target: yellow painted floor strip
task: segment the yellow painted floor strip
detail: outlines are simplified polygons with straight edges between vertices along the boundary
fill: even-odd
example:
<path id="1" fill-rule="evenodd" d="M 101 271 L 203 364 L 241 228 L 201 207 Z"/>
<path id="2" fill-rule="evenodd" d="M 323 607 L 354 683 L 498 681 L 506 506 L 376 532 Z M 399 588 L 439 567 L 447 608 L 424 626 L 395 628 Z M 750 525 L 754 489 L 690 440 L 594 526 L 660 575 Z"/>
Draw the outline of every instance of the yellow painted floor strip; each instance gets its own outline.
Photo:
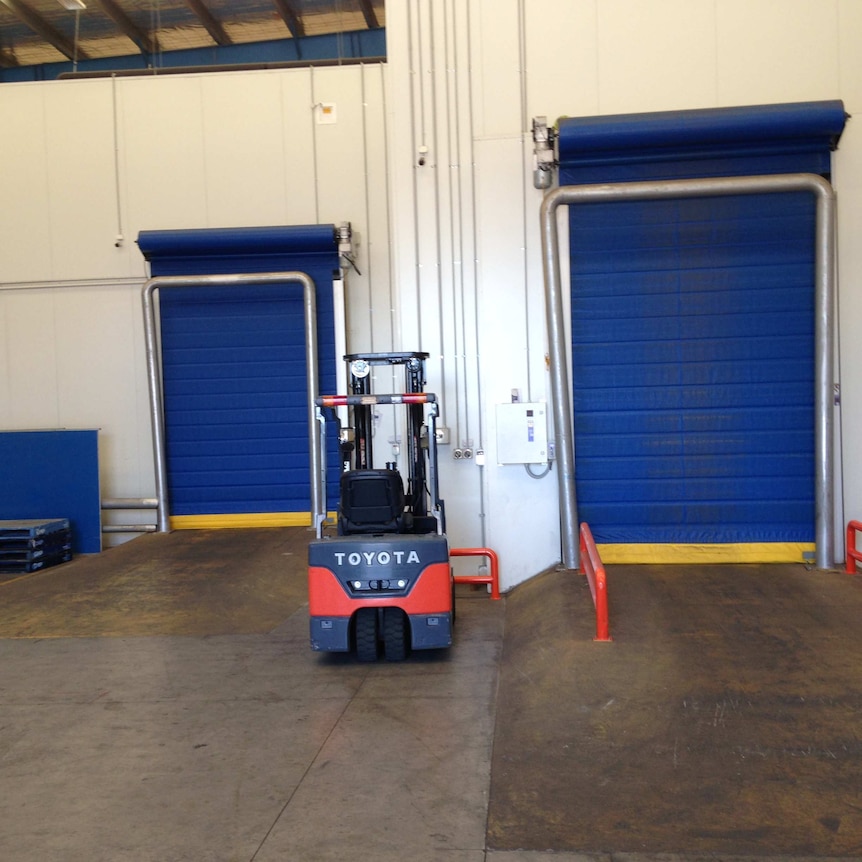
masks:
<path id="1" fill-rule="evenodd" d="M 716 544 L 598 544 L 597 548 L 604 564 L 674 564 L 767 563 L 801 563 L 806 561 L 805 554 L 814 555 L 815 543 L 738 543 Z"/>
<path id="2" fill-rule="evenodd" d="M 310 526 L 312 522 L 310 512 L 280 512 L 276 513 L 218 514 L 194 515 L 174 515 L 170 517 L 170 526 L 172 530 L 196 529 L 224 529 L 270 527 L 287 527 Z M 334 513 L 330 513 L 329 518 L 334 517 Z"/>

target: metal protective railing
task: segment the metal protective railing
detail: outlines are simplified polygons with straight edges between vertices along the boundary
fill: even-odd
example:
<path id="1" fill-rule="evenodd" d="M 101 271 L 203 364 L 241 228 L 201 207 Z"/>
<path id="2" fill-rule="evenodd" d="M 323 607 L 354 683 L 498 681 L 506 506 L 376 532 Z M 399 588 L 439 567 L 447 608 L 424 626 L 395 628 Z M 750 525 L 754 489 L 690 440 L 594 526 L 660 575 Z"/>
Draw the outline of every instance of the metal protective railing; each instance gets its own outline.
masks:
<path id="1" fill-rule="evenodd" d="M 453 548 L 449 551 L 450 557 L 475 556 L 483 556 L 489 560 L 490 568 L 490 575 L 457 575 L 453 577 L 456 584 L 480 585 L 485 584 L 490 585 L 492 601 L 501 599 L 499 588 L 499 564 L 498 555 L 492 549 L 484 548 L 463 548 L 459 549 Z"/>
<path id="2" fill-rule="evenodd" d="M 827 181 L 815 174 L 800 173 L 760 176 L 701 178 L 564 186 L 546 192 L 541 208 L 541 230 L 551 385 L 556 435 L 557 472 L 561 514 L 563 562 L 568 569 L 578 569 L 577 508 L 575 488 L 574 437 L 568 365 L 557 215 L 558 207 L 602 202 L 659 200 L 738 195 L 808 192 L 815 197 L 815 286 L 814 309 L 815 348 L 815 528 L 817 569 L 830 569 L 834 564 L 833 385 L 835 253 L 835 193 Z"/>
<path id="3" fill-rule="evenodd" d="M 580 572 L 587 577 L 596 611 L 596 635 L 593 641 L 612 642 L 609 632 L 607 577 L 590 529 L 587 523 L 583 521 L 580 525 Z"/>
<path id="4" fill-rule="evenodd" d="M 312 514 L 322 511 L 324 490 L 321 479 L 320 451 L 316 444 L 316 410 L 314 401 L 318 393 L 318 374 L 317 369 L 318 351 L 315 283 L 308 274 L 297 271 L 177 276 L 158 276 L 149 279 L 142 288 L 146 358 L 153 442 L 157 507 L 157 532 L 170 532 L 170 502 L 168 498 L 168 483 L 162 369 L 155 298 L 155 292 L 170 288 L 189 288 L 224 287 L 238 289 L 254 285 L 281 285 L 287 283 L 299 284 L 303 292 L 305 340 L 306 382 L 310 485 Z"/>
<path id="5" fill-rule="evenodd" d="M 862 531 L 862 522 L 855 520 L 851 520 L 848 524 L 846 534 L 846 555 L 845 572 L 852 574 L 857 574 L 856 561 L 862 561 L 862 551 L 856 550 L 856 535 L 857 531 Z"/>
<path id="6" fill-rule="evenodd" d="M 101 507 L 102 512 L 109 511 L 158 510 L 158 499 L 154 498 L 102 498 Z M 157 532 L 157 524 L 146 523 L 134 524 L 103 524 L 101 530 L 103 534 L 138 533 Z"/>

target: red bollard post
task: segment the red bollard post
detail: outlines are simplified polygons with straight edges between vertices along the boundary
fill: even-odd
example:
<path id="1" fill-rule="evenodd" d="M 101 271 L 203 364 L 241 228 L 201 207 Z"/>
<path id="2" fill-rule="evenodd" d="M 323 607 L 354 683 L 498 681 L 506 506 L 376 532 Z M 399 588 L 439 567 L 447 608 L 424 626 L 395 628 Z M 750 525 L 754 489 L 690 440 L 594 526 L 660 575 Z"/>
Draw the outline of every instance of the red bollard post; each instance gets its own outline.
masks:
<path id="1" fill-rule="evenodd" d="M 846 534 L 846 556 L 845 571 L 850 574 L 856 574 L 856 561 L 862 561 L 862 552 L 856 550 L 856 531 L 862 531 L 862 521 L 851 520 L 848 524 Z"/>
<path id="2" fill-rule="evenodd" d="M 607 583 L 606 573 L 598 552 L 589 526 L 585 522 L 580 525 L 580 559 L 581 573 L 587 576 L 596 611 L 596 634 L 595 641 L 607 642 L 612 641 L 609 631 Z"/>

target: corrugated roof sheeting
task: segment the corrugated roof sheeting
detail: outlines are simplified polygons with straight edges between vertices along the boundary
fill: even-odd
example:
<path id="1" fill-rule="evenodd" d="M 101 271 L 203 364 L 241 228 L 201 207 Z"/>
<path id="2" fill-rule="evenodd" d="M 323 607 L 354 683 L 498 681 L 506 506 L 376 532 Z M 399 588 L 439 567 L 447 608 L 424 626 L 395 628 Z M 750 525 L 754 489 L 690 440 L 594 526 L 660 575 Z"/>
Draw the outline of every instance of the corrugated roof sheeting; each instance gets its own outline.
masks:
<path id="1" fill-rule="evenodd" d="M 67 46 L 75 46 L 79 59 L 127 56 L 140 53 L 142 47 L 117 22 L 118 13 L 161 51 L 185 50 L 212 46 L 216 43 L 204 23 L 185 0 L 84 0 L 88 7 L 78 13 L 65 9 L 58 0 L 0 0 L 0 66 L 24 66 L 61 62 L 70 58 L 49 34 L 57 33 Z M 202 3 L 233 44 L 246 44 L 292 38 L 291 32 L 273 0 L 206 0 Z M 385 26 L 384 0 L 284 0 L 283 4 L 300 20 L 304 36 L 316 36 L 369 29 L 368 19 L 363 10 L 363 1 L 380 27 Z"/>

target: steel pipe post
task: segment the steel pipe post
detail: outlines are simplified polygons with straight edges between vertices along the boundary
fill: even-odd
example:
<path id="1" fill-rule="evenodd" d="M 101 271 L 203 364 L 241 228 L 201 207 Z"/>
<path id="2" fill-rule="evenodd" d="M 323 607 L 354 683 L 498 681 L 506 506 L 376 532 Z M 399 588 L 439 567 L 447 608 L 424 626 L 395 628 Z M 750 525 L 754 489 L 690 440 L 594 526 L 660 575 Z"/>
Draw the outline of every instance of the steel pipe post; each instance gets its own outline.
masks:
<path id="1" fill-rule="evenodd" d="M 186 276 L 160 276 L 149 279 L 143 286 L 142 297 L 144 315 L 145 345 L 154 455 L 158 532 L 170 532 L 170 517 L 168 491 L 161 360 L 158 342 L 154 295 L 157 290 L 175 287 L 195 288 L 210 287 L 237 287 L 298 283 L 302 286 L 304 299 L 304 319 L 306 338 L 306 383 L 308 406 L 308 434 L 312 524 L 325 507 L 324 492 L 322 485 L 322 453 L 316 433 L 315 400 L 318 394 L 317 351 L 317 321 L 315 288 L 313 280 L 305 273 L 296 271 L 279 272 Z"/>
<path id="2" fill-rule="evenodd" d="M 832 429 L 835 263 L 835 194 L 830 184 L 817 174 L 797 173 L 791 174 L 637 182 L 557 187 L 544 196 L 540 211 L 546 310 L 553 409 L 557 438 L 558 480 L 561 515 L 563 564 L 570 569 L 578 569 L 578 522 L 575 489 L 575 443 L 572 429 L 571 390 L 568 373 L 556 213 L 559 206 L 618 201 L 633 201 L 801 192 L 814 194 L 816 201 L 815 277 L 815 510 L 816 566 L 822 570 L 834 566 L 834 490 Z"/>

